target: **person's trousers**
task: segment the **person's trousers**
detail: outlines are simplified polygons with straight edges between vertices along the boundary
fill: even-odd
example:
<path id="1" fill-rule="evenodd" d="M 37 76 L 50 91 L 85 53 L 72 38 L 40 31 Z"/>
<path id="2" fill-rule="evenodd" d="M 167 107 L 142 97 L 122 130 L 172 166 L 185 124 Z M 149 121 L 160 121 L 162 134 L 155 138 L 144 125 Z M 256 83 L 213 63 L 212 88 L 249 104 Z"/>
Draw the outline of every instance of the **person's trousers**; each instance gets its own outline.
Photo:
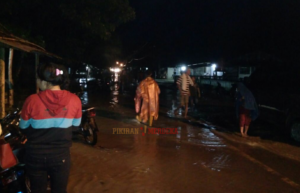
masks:
<path id="1" fill-rule="evenodd" d="M 48 178 L 48 174 L 50 176 L 51 192 L 54 193 L 66 193 L 66 191 L 70 169 L 70 155 L 69 151 L 63 154 L 53 155 L 36 155 L 26 154 L 26 172 L 28 176 L 30 181 L 31 193 L 47 193 Z"/>

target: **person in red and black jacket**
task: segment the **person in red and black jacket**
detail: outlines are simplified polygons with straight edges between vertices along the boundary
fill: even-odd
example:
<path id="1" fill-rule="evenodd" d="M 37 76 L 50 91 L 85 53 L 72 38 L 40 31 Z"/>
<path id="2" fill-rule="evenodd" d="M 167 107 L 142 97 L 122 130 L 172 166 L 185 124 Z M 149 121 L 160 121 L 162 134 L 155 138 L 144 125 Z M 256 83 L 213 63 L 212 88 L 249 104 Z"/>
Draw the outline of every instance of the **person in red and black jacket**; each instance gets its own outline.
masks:
<path id="1" fill-rule="evenodd" d="M 72 142 L 72 128 L 80 126 L 82 113 L 82 104 L 78 96 L 60 88 L 68 81 L 68 75 L 66 70 L 62 66 L 51 63 L 40 64 L 37 70 L 37 84 L 41 90 L 38 94 L 34 94 L 28 97 L 24 103 L 21 115 L 20 125 L 21 131 L 27 136 L 27 141 L 25 145 L 26 149 L 26 166 L 31 186 L 32 193 L 41 193 L 46 191 L 47 187 L 47 177 L 50 176 L 51 192 L 66 192 L 70 167 L 70 149 Z"/>

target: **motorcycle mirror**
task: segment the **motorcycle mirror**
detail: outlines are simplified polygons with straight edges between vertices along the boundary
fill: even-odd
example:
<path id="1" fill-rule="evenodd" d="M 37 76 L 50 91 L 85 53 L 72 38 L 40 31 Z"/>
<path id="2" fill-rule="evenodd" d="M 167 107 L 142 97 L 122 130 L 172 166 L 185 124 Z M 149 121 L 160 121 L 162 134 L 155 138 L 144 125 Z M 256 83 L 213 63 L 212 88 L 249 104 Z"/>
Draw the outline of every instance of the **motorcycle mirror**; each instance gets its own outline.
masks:
<path id="1" fill-rule="evenodd" d="M 22 136 L 22 135 L 19 130 L 19 128 L 15 125 L 10 124 L 8 125 L 4 128 L 6 130 L 4 131 L 3 132 L 5 141 L 10 142 L 14 141 Z"/>

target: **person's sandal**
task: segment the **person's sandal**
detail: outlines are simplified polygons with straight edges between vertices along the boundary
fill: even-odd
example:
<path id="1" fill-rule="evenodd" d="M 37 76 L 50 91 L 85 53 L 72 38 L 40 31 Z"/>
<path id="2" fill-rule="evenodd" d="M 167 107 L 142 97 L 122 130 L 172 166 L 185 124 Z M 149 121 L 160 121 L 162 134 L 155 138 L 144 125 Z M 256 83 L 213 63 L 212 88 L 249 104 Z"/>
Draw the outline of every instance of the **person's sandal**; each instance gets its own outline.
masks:
<path id="1" fill-rule="evenodd" d="M 136 115 L 136 119 L 140 122 L 141 122 L 141 120 L 139 116 L 140 115 Z"/>

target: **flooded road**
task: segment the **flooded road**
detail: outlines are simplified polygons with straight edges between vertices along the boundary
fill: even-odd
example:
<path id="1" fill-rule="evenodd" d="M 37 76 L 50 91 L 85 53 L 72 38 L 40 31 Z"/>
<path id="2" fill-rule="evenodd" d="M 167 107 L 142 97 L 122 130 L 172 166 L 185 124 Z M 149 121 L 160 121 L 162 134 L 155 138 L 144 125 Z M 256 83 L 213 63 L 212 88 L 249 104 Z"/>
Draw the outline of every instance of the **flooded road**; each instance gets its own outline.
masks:
<path id="1" fill-rule="evenodd" d="M 146 126 L 135 120 L 134 104 L 132 92 L 120 92 L 116 86 L 109 91 L 104 91 L 84 94 L 86 103 L 97 107 L 97 116 L 96 120 L 99 127 L 98 143 L 93 148 L 79 141 L 75 141 L 71 150 L 72 158 L 72 166 L 68 188 L 68 192 L 131 192 L 228 192 L 232 193 L 249 192 L 300 192 L 299 162 L 274 154 L 259 147 L 249 145 L 248 139 L 238 138 L 233 142 L 222 136 L 229 134 L 218 135 L 208 122 L 192 118 L 184 119 L 180 116 L 173 116 L 171 110 L 177 97 L 172 93 L 162 92 L 159 119 L 153 123 L 153 128 L 177 128 L 177 134 L 152 134 L 144 130 Z M 138 134 L 114 134 L 114 128 L 138 128 Z"/>

